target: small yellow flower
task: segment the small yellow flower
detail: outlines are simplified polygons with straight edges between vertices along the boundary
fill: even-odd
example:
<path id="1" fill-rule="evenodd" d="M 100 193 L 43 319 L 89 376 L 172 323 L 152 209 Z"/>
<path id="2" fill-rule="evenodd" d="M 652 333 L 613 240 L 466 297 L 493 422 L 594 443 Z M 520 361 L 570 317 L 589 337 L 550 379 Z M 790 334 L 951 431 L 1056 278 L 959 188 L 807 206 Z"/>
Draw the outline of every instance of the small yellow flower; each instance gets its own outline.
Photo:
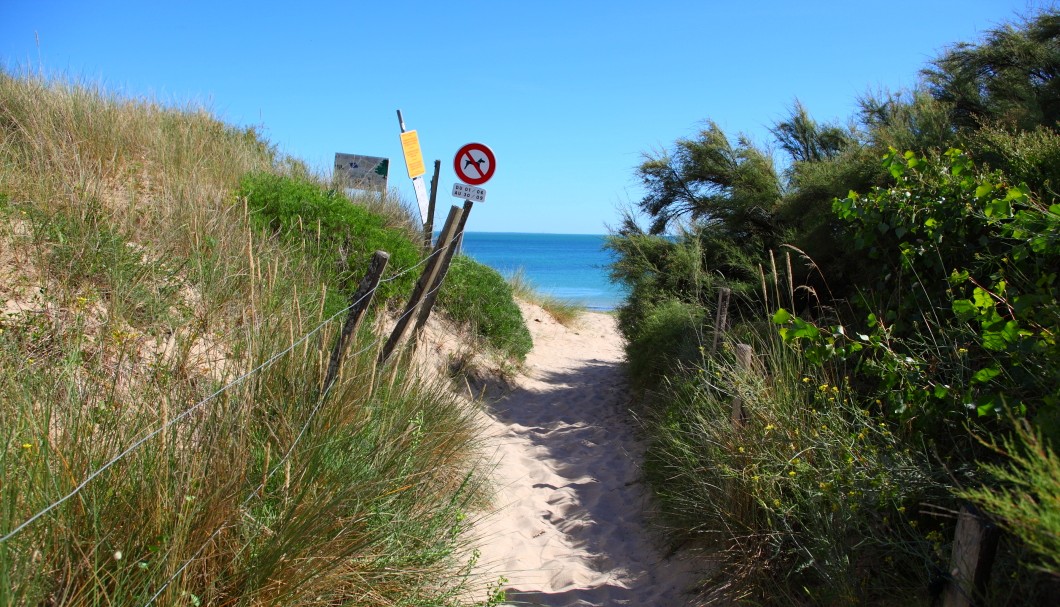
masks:
<path id="1" fill-rule="evenodd" d="M 738 452 L 741 453 L 745 453 L 745 448 L 741 446 L 739 447 L 738 448 Z"/>
<path id="2" fill-rule="evenodd" d="M 795 477 L 796 475 L 796 471 L 793 470 L 788 472 L 789 477 Z"/>
<path id="3" fill-rule="evenodd" d="M 802 380 L 804 383 L 808 383 L 812 381 L 813 380 L 809 377 L 803 377 Z"/>
<path id="4" fill-rule="evenodd" d="M 778 499 L 774 499 L 773 504 L 776 507 L 780 507 L 781 505 L 781 501 Z"/>
<path id="5" fill-rule="evenodd" d="M 29 442 L 25 443 L 24 443 L 21 445 L 23 449 L 27 450 L 32 449 L 34 445 L 31 443 L 27 443 Z"/>
<path id="6" fill-rule="evenodd" d="M 829 385 L 825 383 L 826 384 L 821 384 L 818 389 L 821 392 L 825 392 L 829 389 Z"/>
<path id="7" fill-rule="evenodd" d="M 775 425 L 771 424 L 769 424 L 763 429 L 767 432 L 774 430 L 776 428 Z"/>

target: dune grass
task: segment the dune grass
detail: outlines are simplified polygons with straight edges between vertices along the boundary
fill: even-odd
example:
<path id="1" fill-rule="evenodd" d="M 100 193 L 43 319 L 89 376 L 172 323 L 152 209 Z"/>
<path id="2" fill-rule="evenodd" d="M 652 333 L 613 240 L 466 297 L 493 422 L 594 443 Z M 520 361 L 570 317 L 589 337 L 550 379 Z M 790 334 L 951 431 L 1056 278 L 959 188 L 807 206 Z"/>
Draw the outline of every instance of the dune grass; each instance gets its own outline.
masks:
<path id="1" fill-rule="evenodd" d="M 562 299 L 540 291 L 526 275 L 523 269 L 519 269 L 506 278 L 515 297 L 539 306 L 551 315 L 556 321 L 565 326 L 572 326 L 584 311 L 584 307 L 575 302 Z"/>
<path id="2" fill-rule="evenodd" d="M 253 130 L 225 126 L 203 110 L 121 99 L 91 86 L 52 82 L 0 72 L 0 303 L 0 439 L 0 605 L 239 604 L 449 605 L 462 603 L 474 554 L 463 553 L 459 540 L 468 509 L 484 497 L 474 454 L 475 429 L 467 413 L 444 387 L 425 383 L 394 365 L 380 376 L 375 366 L 376 336 L 362 330 L 330 394 L 319 392 L 338 325 L 329 315 L 328 271 L 307 239 L 284 238 L 254 220 L 252 207 L 233 196 L 246 174 L 306 173 L 304 165 L 281 156 Z"/>

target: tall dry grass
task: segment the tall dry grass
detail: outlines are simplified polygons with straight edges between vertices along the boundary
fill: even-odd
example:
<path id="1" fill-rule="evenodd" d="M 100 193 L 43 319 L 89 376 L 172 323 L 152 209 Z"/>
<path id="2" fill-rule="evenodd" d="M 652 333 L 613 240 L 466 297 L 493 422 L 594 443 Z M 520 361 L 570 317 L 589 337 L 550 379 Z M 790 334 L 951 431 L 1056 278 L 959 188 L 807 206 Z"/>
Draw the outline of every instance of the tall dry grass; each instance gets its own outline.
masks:
<path id="1" fill-rule="evenodd" d="M 0 605 L 275 604 L 430 605 L 459 603 L 471 555 L 461 553 L 458 539 L 469 504 L 482 495 L 473 457 L 474 428 L 464 408 L 445 390 L 408 376 L 399 364 L 381 376 L 375 368 L 374 334 L 363 331 L 330 394 L 319 393 L 328 352 L 339 327 L 322 316 L 327 289 L 306 248 L 251 229 L 245 206 L 229 194 L 244 174 L 293 166 L 253 130 L 223 125 L 203 110 L 119 98 L 97 88 L 0 72 L 0 296 L 0 508 Z"/>

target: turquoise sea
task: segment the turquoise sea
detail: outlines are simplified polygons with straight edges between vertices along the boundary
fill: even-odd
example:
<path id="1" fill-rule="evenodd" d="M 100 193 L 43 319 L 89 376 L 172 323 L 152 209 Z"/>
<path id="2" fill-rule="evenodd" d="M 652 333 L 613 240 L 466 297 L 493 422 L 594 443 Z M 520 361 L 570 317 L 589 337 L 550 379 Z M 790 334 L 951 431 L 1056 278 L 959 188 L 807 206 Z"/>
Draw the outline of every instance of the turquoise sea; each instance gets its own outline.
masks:
<path id="1" fill-rule="evenodd" d="M 462 252 L 479 262 L 496 269 L 506 277 L 520 269 L 538 291 L 563 299 L 575 301 L 593 310 L 612 310 L 620 304 L 625 295 L 621 287 L 608 280 L 608 266 L 612 258 L 611 252 L 603 248 L 605 235 L 591 235 L 466 232 L 464 236 Z"/>

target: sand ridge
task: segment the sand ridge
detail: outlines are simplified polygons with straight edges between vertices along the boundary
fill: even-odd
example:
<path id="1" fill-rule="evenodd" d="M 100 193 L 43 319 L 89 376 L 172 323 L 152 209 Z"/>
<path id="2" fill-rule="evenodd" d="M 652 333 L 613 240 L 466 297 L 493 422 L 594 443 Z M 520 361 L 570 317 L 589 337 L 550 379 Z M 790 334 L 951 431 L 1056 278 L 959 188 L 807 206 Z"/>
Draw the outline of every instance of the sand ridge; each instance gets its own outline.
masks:
<path id="1" fill-rule="evenodd" d="M 507 578 L 508 600 L 514 604 L 561 606 L 637 605 L 642 607 L 682 605 L 691 577 L 689 563 L 665 556 L 665 546 L 651 531 L 644 512 L 651 502 L 639 468 L 644 452 L 628 411 L 629 393 L 626 386 L 623 344 L 612 315 L 586 312 L 572 328 L 563 327 L 537 306 L 520 304 L 535 344 L 511 391 L 487 405 L 487 444 L 496 463 L 493 480 L 498 491 L 494 510 L 477 525 L 481 555 L 478 573 L 486 579 Z"/>

